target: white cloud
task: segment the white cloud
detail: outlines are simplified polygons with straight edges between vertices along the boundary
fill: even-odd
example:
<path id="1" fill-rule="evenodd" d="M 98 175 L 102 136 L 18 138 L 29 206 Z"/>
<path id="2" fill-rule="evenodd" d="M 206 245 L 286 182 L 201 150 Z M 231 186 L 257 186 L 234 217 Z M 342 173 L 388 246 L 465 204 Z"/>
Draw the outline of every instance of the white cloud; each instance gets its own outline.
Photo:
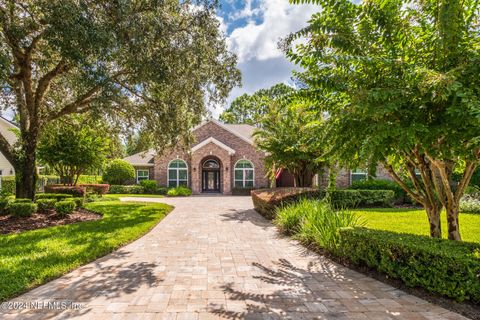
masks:
<path id="1" fill-rule="evenodd" d="M 231 33 L 228 38 L 230 49 L 238 55 L 240 63 L 251 59 L 264 60 L 283 56 L 283 53 L 277 48 L 277 44 L 280 39 L 285 37 L 292 32 L 297 31 L 306 25 L 312 14 L 318 11 L 319 6 L 309 5 L 292 5 L 286 0 L 262 0 L 259 7 L 255 9 L 251 9 L 251 1 L 247 1 L 245 8 L 237 15 L 242 15 L 247 18 L 257 14 L 255 10 L 259 10 L 263 18 L 261 23 L 256 23 L 254 19 L 250 19 L 247 25 L 234 29 Z"/>

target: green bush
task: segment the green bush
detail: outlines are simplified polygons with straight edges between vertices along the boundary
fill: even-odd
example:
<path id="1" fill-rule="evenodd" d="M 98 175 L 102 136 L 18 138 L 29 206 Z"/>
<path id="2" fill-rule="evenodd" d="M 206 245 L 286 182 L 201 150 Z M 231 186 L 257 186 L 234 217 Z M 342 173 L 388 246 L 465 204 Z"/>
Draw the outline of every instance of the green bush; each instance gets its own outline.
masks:
<path id="1" fill-rule="evenodd" d="M 120 199 L 121 198 L 113 197 L 88 197 L 86 200 L 87 203 L 94 202 L 114 201 L 119 201 Z"/>
<path id="2" fill-rule="evenodd" d="M 365 265 L 387 274 L 393 278 L 400 279 L 407 285 L 413 287 L 420 286 L 431 292 L 441 294 L 461 301 L 470 300 L 476 303 L 480 302 L 480 244 L 448 240 L 410 234 L 404 234 L 378 230 L 373 230 L 362 228 L 340 229 L 341 255 L 356 265 Z"/>
<path id="3" fill-rule="evenodd" d="M 259 189 L 250 191 L 255 210 L 268 219 L 274 219 L 277 208 L 288 204 L 297 202 L 303 198 L 315 198 L 319 199 L 324 197 L 324 192 L 318 189 L 310 188 L 275 188 L 271 189 Z"/>
<path id="4" fill-rule="evenodd" d="M 81 197 L 75 197 L 71 199 L 71 200 L 75 202 L 75 204 L 76 208 L 80 208 L 83 207 L 85 200 L 85 198 Z"/>
<path id="5" fill-rule="evenodd" d="M 169 189 L 167 193 L 168 196 L 173 196 L 171 197 L 180 196 L 190 196 L 192 193 L 191 189 L 183 186 L 177 186 L 179 187 L 171 188 Z"/>
<path id="6" fill-rule="evenodd" d="M 57 213 L 57 215 L 61 217 L 65 217 L 66 216 L 74 211 L 76 205 L 74 201 L 70 200 L 63 200 L 65 201 L 60 201 L 55 203 L 55 209 Z"/>
<path id="7" fill-rule="evenodd" d="M 14 195 L 16 192 L 16 185 L 15 176 L 2 176 L 1 179 L 1 189 L 3 194 Z"/>
<path id="8" fill-rule="evenodd" d="M 14 202 L 9 204 L 8 209 L 9 213 L 13 216 L 18 217 L 26 217 L 30 216 L 37 211 L 38 207 L 37 204 L 34 203 L 30 201 L 29 203 L 27 202 Z"/>
<path id="9" fill-rule="evenodd" d="M 128 162 L 121 159 L 115 159 L 110 162 L 107 166 L 103 174 L 103 181 L 112 185 L 122 185 L 135 178 L 135 170 L 133 166 Z"/>
<path id="10" fill-rule="evenodd" d="M 161 187 L 157 187 L 155 194 L 164 195 L 166 195 L 168 191 L 168 188 L 167 187 L 159 186 Z"/>
<path id="11" fill-rule="evenodd" d="M 17 198 L 12 202 L 17 203 L 32 203 L 32 200 L 28 198 Z"/>
<path id="12" fill-rule="evenodd" d="M 85 197 L 86 193 L 86 188 L 81 186 L 56 185 L 47 185 L 43 188 L 45 189 L 45 193 L 51 193 L 68 194 L 72 195 L 74 197 Z"/>
<path id="13" fill-rule="evenodd" d="M 156 180 L 143 180 L 139 183 L 143 188 L 144 193 L 149 194 L 155 194 L 157 190 L 157 184 Z"/>
<path id="14" fill-rule="evenodd" d="M 360 221 L 357 215 L 351 212 L 343 210 L 337 211 L 333 210 L 329 203 L 323 200 L 302 199 L 299 202 L 291 204 L 283 208 L 278 210 L 275 222 L 284 231 L 290 234 L 294 234 L 296 238 L 306 243 L 318 246 L 334 254 L 339 248 L 340 239 L 338 230 L 341 228 L 352 227 L 360 225 Z"/>
<path id="15" fill-rule="evenodd" d="M 8 207 L 11 201 L 9 198 L 5 197 L 1 197 L 0 200 L 0 215 L 5 215 L 9 214 Z"/>
<path id="16" fill-rule="evenodd" d="M 141 186 L 137 185 L 111 185 L 109 191 L 110 194 L 143 194 L 145 189 Z"/>
<path id="17" fill-rule="evenodd" d="M 45 198 L 47 199 L 40 199 L 36 200 L 36 204 L 38 205 L 38 211 L 44 213 L 54 209 L 55 207 L 55 203 L 58 201 L 55 199 L 51 199 Z"/>
<path id="18" fill-rule="evenodd" d="M 467 195 L 463 197 L 462 198 L 460 202 L 460 212 L 465 213 L 476 213 L 474 214 L 480 213 L 480 199 L 473 195 Z"/>
<path id="19" fill-rule="evenodd" d="M 64 200 L 68 198 L 71 198 L 74 197 L 70 194 L 54 193 L 39 193 L 35 195 L 35 197 L 36 201 L 42 199 L 55 199 L 56 201 L 60 201 Z"/>
<path id="20" fill-rule="evenodd" d="M 368 179 L 370 180 L 365 180 L 353 181 L 349 189 L 362 190 L 390 190 L 394 191 L 395 195 L 395 201 L 403 203 L 406 196 L 405 192 L 398 184 L 393 181 L 384 179 Z"/>
<path id="21" fill-rule="evenodd" d="M 374 207 L 389 207 L 393 206 L 395 195 L 392 190 L 335 190 L 329 192 L 329 196 L 328 199 L 331 203 L 333 207 L 340 208 Z"/>

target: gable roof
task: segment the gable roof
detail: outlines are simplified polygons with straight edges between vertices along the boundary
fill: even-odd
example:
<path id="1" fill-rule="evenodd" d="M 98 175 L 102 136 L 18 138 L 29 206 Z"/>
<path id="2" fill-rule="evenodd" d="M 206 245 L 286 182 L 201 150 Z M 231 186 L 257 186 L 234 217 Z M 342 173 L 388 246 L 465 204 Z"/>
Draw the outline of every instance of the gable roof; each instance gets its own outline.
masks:
<path id="1" fill-rule="evenodd" d="M 252 145 L 254 144 L 253 134 L 256 128 L 253 126 L 246 124 L 226 124 L 212 118 L 204 122 L 192 129 L 194 131 L 203 126 L 211 122 L 219 126 L 225 130 L 233 134 L 248 143 Z"/>
<path id="2" fill-rule="evenodd" d="M 150 150 L 140 152 L 130 156 L 124 158 L 123 160 L 124 160 L 130 163 L 135 166 L 153 166 L 154 164 L 154 157 L 156 153 L 154 149 L 150 149 Z"/>
<path id="3" fill-rule="evenodd" d="M 230 154 L 228 155 L 233 155 L 235 154 L 235 150 L 234 150 L 216 139 L 212 137 L 208 137 L 210 138 L 204 140 L 200 143 L 191 148 L 191 151 L 194 152 L 205 146 L 210 143 L 216 144 L 218 146 L 225 150 Z"/>

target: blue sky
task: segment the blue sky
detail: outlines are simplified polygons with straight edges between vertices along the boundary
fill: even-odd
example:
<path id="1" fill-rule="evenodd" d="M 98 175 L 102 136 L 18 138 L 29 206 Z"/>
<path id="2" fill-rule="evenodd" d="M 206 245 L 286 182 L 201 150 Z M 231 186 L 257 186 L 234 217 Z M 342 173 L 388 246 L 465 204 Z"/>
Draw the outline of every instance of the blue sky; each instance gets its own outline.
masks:
<path id="1" fill-rule="evenodd" d="M 233 89 L 225 107 L 236 97 L 244 93 L 252 93 L 262 88 L 267 88 L 277 83 L 289 81 L 293 69 L 299 69 L 289 62 L 277 47 L 278 41 L 290 33 L 298 30 L 307 25 L 308 20 L 314 12 L 318 11 L 318 6 L 306 5 L 292 5 L 286 0 L 221 0 L 221 7 L 217 12 L 221 23 L 221 27 L 227 36 L 227 40 L 230 50 L 238 55 L 238 67 L 242 73 L 242 87 Z M 218 107 L 212 111 L 213 116 L 218 116 L 224 108 Z"/>

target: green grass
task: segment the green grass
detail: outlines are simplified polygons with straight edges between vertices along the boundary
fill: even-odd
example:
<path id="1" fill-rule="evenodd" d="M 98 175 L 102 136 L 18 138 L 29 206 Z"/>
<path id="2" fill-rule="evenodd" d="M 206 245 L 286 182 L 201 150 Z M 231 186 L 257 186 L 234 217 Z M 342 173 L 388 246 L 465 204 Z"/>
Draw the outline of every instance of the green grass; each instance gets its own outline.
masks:
<path id="1" fill-rule="evenodd" d="M 386 209 L 358 209 L 352 211 L 359 213 L 363 221 L 366 221 L 365 227 L 375 229 L 416 234 L 421 235 L 429 235 L 429 226 L 427 216 L 424 210 L 418 209 L 407 209 L 390 208 Z M 480 214 L 460 214 L 459 221 L 462 240 L 465 241 L 480 243 Z M 442 234 L 445 239 L 447 236 L 447 225 L 444 211 L 442 214 Z"/>
<path id="2" fill-rule="evenodd" d="M 143 235 L 158 223 L 173 208 L 164 204 L 129 203 L 114 201 L 108 202 L 98 202 L 86 204 L 86 208 L 100 213 L 104 216 L 100 220 L 34 230 L 12 235 L 0 235 L 0 301 L 3 301 L 60 276 L 80 266 L 107 254 L 132 241 Z"/>
<path id="3" fill-rule="evenodd" d="M 102 197 L 111 197 L 115 198 L 124 197 L 133 197 L 150 198 L 163 198 L 164 196 L 165 195 L 151 194 L 107 194 Z"/>

